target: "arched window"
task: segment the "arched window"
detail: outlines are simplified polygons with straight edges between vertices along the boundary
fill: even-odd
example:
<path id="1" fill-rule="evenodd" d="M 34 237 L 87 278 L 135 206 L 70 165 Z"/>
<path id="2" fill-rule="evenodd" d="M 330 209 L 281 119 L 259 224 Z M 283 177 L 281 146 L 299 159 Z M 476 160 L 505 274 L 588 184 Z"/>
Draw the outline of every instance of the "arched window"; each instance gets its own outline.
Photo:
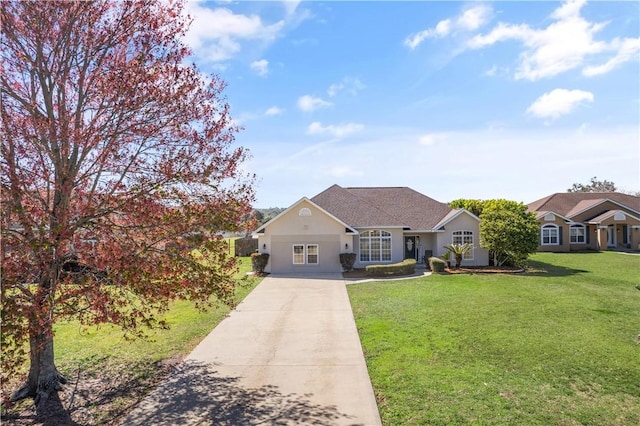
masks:
<path id="1" fill-rule="evenodd" d="M 584 225 L 580 224 L 573 224 L 570 228 L 570 243 L 575 244 L 582 244 L 586 243 L 586 230 Z"/>
<path id="2" fill-rule="evenodd" d="M 365 231 L 360 234 L 360 262 L 378 262 L 391 261 L 391 235 L 388 231 L 373 230 L 371 231 Z"/>
<path id="3" fill-rule="evenodd" d="M 558 226 L 553 224 L 548 224 L 541 227 L 541 245 L 559 245 L 559 237 Z"/>
<path id="4" fill-rule="evenodd" d="M 474 256 L 474 251 L 473 246 L 474 244 L 473 231 L 453 231 L 452 236 L 452 244 L 471 244 L 472 248 L 463 255 L 463 260 L 473 260 Z"/>

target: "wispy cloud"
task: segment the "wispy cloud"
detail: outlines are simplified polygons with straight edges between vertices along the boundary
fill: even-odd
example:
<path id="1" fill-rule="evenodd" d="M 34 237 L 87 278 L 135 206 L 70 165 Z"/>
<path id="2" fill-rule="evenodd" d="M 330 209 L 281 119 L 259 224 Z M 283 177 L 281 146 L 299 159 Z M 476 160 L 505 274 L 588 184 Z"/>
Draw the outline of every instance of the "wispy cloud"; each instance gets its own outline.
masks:
<path id="1" fill-rule="evenodd" d="M 330 102 L 326 101 L 321 98 L 308 95 L 303 95 L 298 99 L 297 104 L 300 110 L 308 112 L 316 110 L 320 108 L 326 108 L 334 105 Z"/>
<path id="2" fill-rule="evenodd" d="M 327 134 L 332 136 L 336 138 L 342 138 L 352 134 L 363 130 L 365 125 L 354 123 L 349 123 L 338 125 L 328 125 L 324 126 L 319 122 L 312 122 L 307 129 L 307 133 L 313 135 L 322 135 Z"/>
<path id="3" fill-rule="evenodd" d="M 572 69 L 583 67 L 588 58 L 610 51 L 614 52 L 614 56 L 603 64 L 586 66 L 582 71 L 584 76 L 591 76 L 609 72 L 623 63 L 638 57 L 637 53 L 640 49 L 640 38 L 615 39 L 609 42 L 596 40 L 595 36 L 608 24 L 604 22 L 588 22 L 581 14 L 582 7 L 586 4 L 586 0 L 569 0 L 554 11 L 550 16 L 553 22 L 545 28 L 535 29 L 526 24 L 511 24 L 501 22 L 486 34 L 476 35 L 468 41 L 467 46 L 472 49 L 480 49 L 508 40 L 515 40 L 521 42 L 524 48 L 519 57 L 519 64 L 513 76 L 517 79 L 535 80 L 554 76 Z"/>
<path id="4" fill-rule="evenodd" d="M 527 112 L 537 117 L 555 119 L 562 115 L 568 114 L 573 111 L 577 107 L 586 103 L 591 103 L 595 100 L 593 93 L 587 91 L 579 90 L 556 89 L 544 94 L 537 99 L 527 110 Z"/>
<path id="5" fill-rule="evenodd" d="M 344 91 L 352 95 L 356 95 L 360 91 L 367 87 L 357 78 L 346 76 L 338 83 L 331 84 L 327 90 L 327 94 L 331 97 L 335 96 L 340 92 Z"/>
<path id="6" fill-rule="evenodd" d="M 432 38 L 441 38 L 457 32 L 467 32 L 476 30 L 488 22 L 493 10 L 487 5 L 482 5 L 473 6 L 464 10 L 461 14 L 456 17 L 445 19 L 438 22 L 435 27 L 425 29 L 409 36 L 405 39 L 404 44 L 411 49 L 416 49 L 424 40 Z"/>
<path id="7" fill-rule="evenodd" d="M 265 111 L 264 115 L 269 116 L 275 116 L 280 115 L 284 113 L 284 110 L 276 106 L 272 106 Z"/>
<path id="8" fill-rule="evenodd" d="M 253 62 L 250 64 L 250 68 L 254 71 L 260 76 L 266 76 L 269 72 L 269 63 L 266 59 L 262 59 Z"/>

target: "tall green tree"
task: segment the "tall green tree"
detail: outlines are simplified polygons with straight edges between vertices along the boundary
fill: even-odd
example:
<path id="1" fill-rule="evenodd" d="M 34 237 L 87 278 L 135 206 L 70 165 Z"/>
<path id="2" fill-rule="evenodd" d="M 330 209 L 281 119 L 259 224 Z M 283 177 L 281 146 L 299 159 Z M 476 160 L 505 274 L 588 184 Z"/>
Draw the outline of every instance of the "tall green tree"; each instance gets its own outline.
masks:
<path id="1" fill-rule="evenodd" d="M 32 396 L 40 413 L 50 395 L 66 381 L 55 366 L 53 325 L 56 321 L 75 318 L 83 324 L 114 323 L 131 336 L 138 336 L 141 326 L 158 324 L 157 317 L 173 299 L 187 299 L 205 305 L 213 295 L 232 304 L 235 264 L 224 243 L 214 238 L 202 242 L 211 264 L 205 266 L 176 240 L 193 232 L 214 227 L 218 231 L 236 231 L 251 209 L 253 179 L 240 171 L 247 153 L 233 144 L 236 131 L 222 92 L 225 84 L 217 75 L 205 76 L 193 65 L 185 65 L 190 52 L 182 40 L 188 25 L 181 1 L 138 0 L 134 1 L 101 0 L 69 2 L 1 1 L 0 7 L 1 36 L 0 40 L 1 148 L 2 245 L 1 249 L 2 379 L 28 362 L 29 369 L 24 386 L 13 395 L 14 400 Z"/>
<path id="2" fill-rule="evenodd" d="M 537 250 L 539 235 L 538 223 L 535 219 L 534 215 L 522 210 L 514 210 L 502 208 L 485 210 L 482 215 L 480 225 L 480 245 L 488 249 L 494 265 L 499 266 L 505 265 L 520 266 L 525 266 L 528 255 L 532 254 Z"/>
<path id="3" fill-rule="evenodd" d="M 507 265 L 514 265 L 521 266 L 525 264 L 528 255 L 536 251 L 539 237 L 538 224 L 533 213 L 527 212 L 527 207 L 521 202 L 504 199 L 479 200 L 475 199 L 456 199 L 449 204 L 453 208 L 463 208 L 469 210 L 480 218 L 480 246 L 489 250 L 490 257 L 496 266 Z"/>

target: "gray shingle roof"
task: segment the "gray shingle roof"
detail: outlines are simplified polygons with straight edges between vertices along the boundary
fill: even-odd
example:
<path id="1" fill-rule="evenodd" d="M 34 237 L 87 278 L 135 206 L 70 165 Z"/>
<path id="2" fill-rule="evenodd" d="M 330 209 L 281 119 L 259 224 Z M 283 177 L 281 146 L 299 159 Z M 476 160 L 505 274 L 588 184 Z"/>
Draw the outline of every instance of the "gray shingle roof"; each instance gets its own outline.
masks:
<path id="1" fill-rule="evenodd" d="M 607 199 L 616 202 L 634 210 L 640 213 L 640 197 L 615 192 L 603 193 L 595 193 L 577 192 L 575 193 L 556 193 L 530 203 L 528 206 L 529 211 L 552 211 L 565 216 L 576 214 L 591 206 L 596 205 L 600 202 Z"/>
<path id="2" fill-rule="evenodd" d="M 344 188 L 334 185 L 310 199 L 315 203 L 336 217 L 354 227 L 402 227 L 417 230 L 430 230 L 452 211 L 448 205 L 437 201 L 407 187 L 350 187 Z"/>

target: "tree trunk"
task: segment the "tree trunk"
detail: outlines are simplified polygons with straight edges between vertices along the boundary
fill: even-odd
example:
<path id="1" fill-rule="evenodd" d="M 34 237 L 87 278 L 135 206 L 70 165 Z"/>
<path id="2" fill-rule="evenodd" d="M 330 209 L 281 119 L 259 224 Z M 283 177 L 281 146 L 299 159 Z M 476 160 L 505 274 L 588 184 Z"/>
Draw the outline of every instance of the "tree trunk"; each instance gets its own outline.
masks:
<path id="1" fill-rule="evenodd" d="M 461 254 L 455 254 L 456 265 L 456 269 L 459 269 L 461 266 L 462 261 L 463 257 L 463 255 Z"/>
<path id="2" fill-rule="evenodd" d="M 59 373 L 54 362 L 54 351 L 53 332 L 52 328 L 53 320 L 46 309 L 34 313 L 29 319 L 30 323 L 30 367 L 27 380 L 20 389 L 12 395 L 11 400 L 13 402 L 33 396 L 37 415 L 43 414 L 46 403 L 52 393 L 62 389 L 62 385 L 68 381 Z"/>

